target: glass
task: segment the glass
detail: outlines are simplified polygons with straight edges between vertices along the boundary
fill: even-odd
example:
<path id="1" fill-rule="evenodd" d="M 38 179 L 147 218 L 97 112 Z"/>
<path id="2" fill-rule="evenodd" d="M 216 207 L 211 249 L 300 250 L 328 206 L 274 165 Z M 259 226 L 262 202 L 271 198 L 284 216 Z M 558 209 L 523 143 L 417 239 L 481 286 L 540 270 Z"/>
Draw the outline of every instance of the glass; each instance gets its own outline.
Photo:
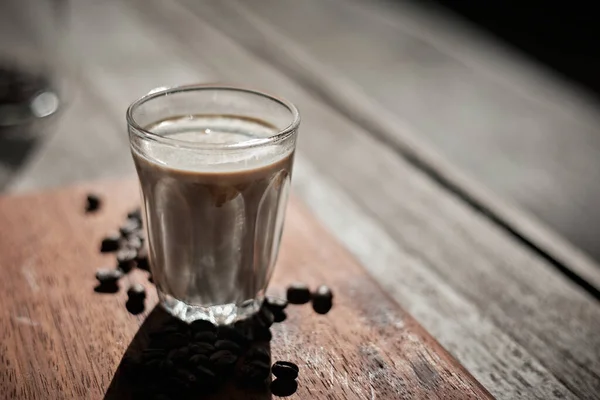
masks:
<path id="1" fill-rule="evenodd" d="M 40 118 L 49 116 L 55 113 L 59 106 L 59 87 L 63 89 L 58 77 L 59 64 L 63 62 L 64 27 L 66 22 L 67 0 L 1 0 L 0 5 L 0 128 L 24 124 Z"/>
<path id="2" fill-rule="evenodd" d="M 130 144 L 141 187 L 152 275 L 162 304 L 167 311 L 186 322 L 204 318 L 220 324 L 233 322 L 251 315 L 259 308 L 273 271 L 278 253 L 290 183 L 299 118 L 298 111 L 291 103 L 254 90 L 223 86 L 194 85 L 165 89 L 158 89 L 133 103 L 127 111 Z"/>

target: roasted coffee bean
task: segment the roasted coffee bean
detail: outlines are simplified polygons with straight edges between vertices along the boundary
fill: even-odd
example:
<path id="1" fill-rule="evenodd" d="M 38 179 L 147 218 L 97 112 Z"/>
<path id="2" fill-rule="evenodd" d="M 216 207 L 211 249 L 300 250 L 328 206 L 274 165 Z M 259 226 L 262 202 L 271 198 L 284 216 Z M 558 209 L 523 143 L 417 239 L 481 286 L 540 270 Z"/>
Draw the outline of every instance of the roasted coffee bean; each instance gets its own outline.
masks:
<path id="1" fill-rule="evenodd" d="M 117 282 L 123 275 L 122 271 L 115 269 L 103 268 L 97 270 L 96 275 L 96 279 L 102 284 L 116 284 Z"/>
<path id="2" fill-rule="evenodd" d="M 293 363 L 284 361 L 276 361 L 273 365 L 271 369 L 273 374 L 278 378 L 285 379 L 296 379 L 299 373 L 299 369 L 297 365 Z"/>
<path id="3" fill-rule="evenodd" d="M 119 249 L 120 245 L 120 236 L 117 234 L 110 234 L 104 238 L 101 243 L 101 247 L 100 251 L 103 252 L 111 252 L 116 251 Z"/>
<path id="4" fill-rule="evenodd" d="M 165 350 L 161 348 L 147 348 L 142 351 L 141 357 L 142 361 L 147 361 L 151 359 L 160 359 L 165 358 L 167 354 L 166 350 Z"/>
<path id="5" fill-rule="evenodd" d="M 217 326 L 211 322 L 207 320 L 200 319 L 200 320 L 193 321 L 190 325 L 191 329 L 194 333 L 207 331 L 212 332 L 216 332 L 217 330 Z"/>
<path id="6" fill-rule="evenodd" d="M 263 306 L 255 316 L 256 319 L 259 324 L 267 328 L 271 327 L 274 322 L 274 316 L 272 312 L 267 308 Z"/>
<path id="7" fill-rule="evenodd" d="M 129 299 L 134 300 L 141 300 L 143 301 L 146 297 L 146 290 L 145 288 L 142 284 L 136 283 L 132 285 L 131 285 L 128 290 L 127 292 Z"/>
<path id="8" fill-rule="evenodd" d="M 95 292 L 100 293 L 116 293 L 119 291 L 119 287 L 117 283 L 115 282 L 113 283 L 101 283 L 97 286 L 94 289 Z"/>
<path id="9" fill-rule="evenodd" d="M 194 335 L 194 341 L 200 342 L 204 342 L 212 344 L 216 342 L 217 338 L 217 336 L 214 332 L 206 331 L 202 331 L 204 332 L 199 332 Z"/>
<path id="10" fill-rule="evenodd" d="M 297 282 L 299 283 L 294 283 L 287 287 L 287 299 L 289 303 L 296 304 L 304 304 L 310 301 L 311 296 L 309 288 L 306 284 Z"/>
<path id="11" fill-rule="evenodd" d="M 189 364 L 196 366 L 210 366 L 210 360 L 208 356 L 203 354 L 193 354 L 189 359 Z"/>
<path id="12" fill-rule="evenodd" d="M 137 254 L 137 250 L 141 249 L 143 245 L 143 240 L 139 237 L 141 236 L 133 235 L 129 237 L 128 237 L 126 241 L 126 247 L 131 249 L 136 250 L 136 256 Z"/>
<path id="13" fill-rule="evenodd" d="M 269 375 L 269 369 L 257 368 L 249 364 L 244 364 L 237 370 L 236 377 L 239 385 L 243 387 L 251 387 L 255 388 L 263 386 L 265 382 Z"/>
<path id="14" fill-rule="evenodd" d="M 167 358 L 171 360 L 175 363 L 181 363 L 185 361 L 189 358 L 191 352 L 189 347 L 188 349 L 187 345 L 182 347 L 171 350 L 167 356 Z"/>
<path id="15" fill-rule="evenodd" d="M 332 300 L 327 298 L 313 298 L 312 306 L 314 311 L 320 314 L 327 314 L 330 310 L 332 307 Z"/>
<path id="16" fill-rule="evenodd" d="M 271 393 L 276 396 L 281 397 L 285 397 L 290 396 L 296 392 L 298 387 L 298 384 L 296 380 L 276 379 L 270 384 Z"/>
<path id="17" fill-rule="evenodd" d="M 261 326 L 256 326 L 254 330 L 253 329 L 254 339 L 256 341 L 270 341 L 272 338 L 272 334 L 269 328 Z"/>
<path id="18" fill-rule="evenodd" d="M 215 379 L 216 376 L 214 372 L 209 368 L 203 365 L 198 365 L 195 370 L 196 376 L 199 380 L 205 380 L 203 381 Z"/>
<path id="19" fill-rule="evenodd" d="M 184 334 L 180 333 L 174 333 L 174 334 L 167 336 L 162 339 L 161 343 L 165 348 L 170 349 L 171 349 L 183 346 L 188 344 L 189 342 L 189 337 Z"/>
<path id="20" fill-rule="evenodd" d="M 313 299 L 318 298 L 333 300 L 333 294 L 331 290 L 328 286 L 324 285 L 320 285 L 312 294 Z"/>
<path id="21" fill-rule="evenodd" d="M 270 352 L 267 348 L 260 346 L 251 347 L 246 353 L 245 357 L 248 361 L 252 361 L 257 360 L 265 362 L 270 364 L 271 356 Z"/>
<path id="22" fill-rule="evenodd" d="M 185 382 L 189 384 L 195 384 L 197 380 L 196 376 L 189 371 L 183 368 L 179 368 L 175 370 L 175 372 L 176 376 L 184 382 Z"/>
<path id="23" fill-rule="evenodd" d="M 129 272 L 135 265 L 137 253 L 134 249 L 127 248 L 123 248 L 118 251 L 116 256 L 119 268 L 125 272 Z"/>
<path id="24" fill-rule="evenodd" d="M 214 345 L 217 350 L 227 350 L 232 352 L 238 355 L 241 351 L 241 347 L 236 343 L 232 341 L 228 340 L 217 340 Z"/>
<path id="25" fill-rule="evenodd" d="M 274 321 L 274 322 L 278 323 L 282 322 L 287 318 L 287 314 L 283 311 L 275 311 L 274 313 L 273 311 Z"/>
<path id="26" fill-rule="evenodd" d="M 195 342 L 197 343 L 190 344 L 189 349 L 190 347 L 190 351 L 194 354 L 200 354 L 209 355 L 213 354 L 216 350 L 214 346 L 212 344 L 204 342 Z"/>
<path id="27" fill-rule="evenodd" d="M 160 367 L 163 371 L 167 373 L 173 370 L 175 366 L 175 365 L 172 360 L 168 359 L 162 359 L 160 363 Z"/>
<path id="28" fill-rule="evenodd" d="M 145 310 L 145 307 L 143 299 L 129 299 L 126 303 L 126 308 L 131 314 L 136 315 L 137 315 L 141 313 Z"/>
<path id="29" fill-rule="evenodd" d="M 214 353 L 210 356 L 210 360 L 213 365 L 217 368 L 224 368 L 232 366 L 237 362 L 238 357 L 230 351 L 226 350 L 219 350 Z"/>
<path id="30" fill-rule="evenodd" d="M 270 371 L 270 365 L 264 362 L 255 360 L 244 364 L 242 367 L 243 373 L 246 377 L 256 381 L 263 381 L 269 377 Z"/>
<path id="31" fill-rule="evenodd" d="M 218 329 L 218 335 L 217 333 L 218 338 L 223 339 L 231 340 L 237 343 L 242 346 L 245 346 L 249 339 L 241 331 L 245 325 L 239 325 L 238 328 L 230 325 L 221 325 Z"/>
<path id="32" fill-rule="evenodd" d="M 282 311 L 287 307 L 288 303 L 289 302 L 285 299 L 277 297 L 267 296 L 263 304 L 270 310 L 274 313 L 278 311 Z"/>
<path id="33" fill-rule="evenodd" d="M 95 211 L 99 209 L 101 205 L 101 200 L 99 196 L 95 194 L 88 194 L 86 200 L 86 210 L 87 212 L 91 212 Z"/>
<path id="34" fill-rule="evenodd" d="M 133 219 L 137 220 L 141 222 L 142 219 L 141 208 L 136 208 L 128 213 L 127 216 L 128 219 Z"/>
<path id="35" fill-rule="evenodd" d="M 125 222 L 119 229 L 119 231 L 123 237 L 128 237 L 133 234 L 139 232 L 137 231 L 141 230 L 141 224 L 139 220 L 133 219 L 128 218 Z"/>

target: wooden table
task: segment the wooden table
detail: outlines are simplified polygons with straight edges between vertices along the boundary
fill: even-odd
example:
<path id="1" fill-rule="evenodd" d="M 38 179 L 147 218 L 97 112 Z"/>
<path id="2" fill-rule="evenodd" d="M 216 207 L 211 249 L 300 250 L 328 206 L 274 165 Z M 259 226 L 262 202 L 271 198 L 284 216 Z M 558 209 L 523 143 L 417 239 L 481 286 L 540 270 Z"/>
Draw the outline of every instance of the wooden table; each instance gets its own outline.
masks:
<path id="1" fill-rule="evenodd" d="M 285 25 L 277 26 L 237 1 L 181 1 L 137 0 L 96 2 L 84 0 L 75 4 L 71 43 L 76 52 L 67 54 L 72 82 L 70 104 L 43 145 L 43 149 L 12 186 L 22 190 L 108 176 L 133 174 L 122 115 L 129 102 L 155 86 L 191 82 L 229 81 L 255 86 L 285 96 L 298 105 L 303 117 L 294 181 L 294 193 L 361 264 L 367 273 L 395 303 L 412 316 L 496 398 L 600 398 L 600 267 L 529 215 L 487 191 L 425 145 L 417 134 L 403 125 L 393 110 L 381 108 L 373 99 L 301 49 L 301 45 L 285 38 Z M 108 384 L 139 320 L 123 314 L 120 327 L 109 332 L 119 332 L 105 364 L 84 376 L 72 375 L 74 362 L 88 354 L 84 342 L 79 342 L 66 363 L 47 365 L 71 379 L 82 379 L 98 397 Z M 5 388 L 13 388 L 22 371 L 25 377 L 40 374 L 25 343 L 31 343 L 34 337 L 15 333 L 27 327 L 29 317 L 10 309 L 3 310 L 2 327 L 16 347 L 2 350 L 3 367 L 17 368 L 13 357 L 24 351 L 28 357 L 18 357 L 19 369 L 4 382 Z M 432 349 L 450 370 L 443 383 L 460 389 L 464 395 L 484 395 L 470 377 L 415 324 L 423 348 Z M 35 211 L 49 205 L 35 196 L 27 201 L 17 198 L 2 200 L 2 221 L 11 221 L 21 200 Z M 95 235 L 115 223 L 124 206 L 117 206 L 106 220 L 85 223 Z M 27 272 L 4 274 L 22 285 L 13 287 L 7 277 L 3 281 L 13 292 L 31 279 Z M 1 226 L 2 248 L 14 252 L 11 232 Z M 312 21 L 316 17 L 313 8 L 297 9 L 298 20 Z M 21 238 L 53 241 L 18 225 Z M 326 41 L 325 24 L 311 24 L 314 37 Z M 79 262 L 98 256 L 83 241 Z M 85 265 L 78 278 L 87 280 L 96 265 Z M 66 192 L 55 195 L 74 203 L 80 198 Z M 11 271 L 16 267 L 2 258 L 2 270 Z M 58 280 L 48 279 L 51 287 L 60 287 Z M 82 336 L 93 331 L 82 324 Z M 58 341 L 67 344 L 74 333 Z M 61 257 L 55 248 L 49 257 Z M 406 315 L 392 304 L 395 314 Z M 69 280 L 65 284 L 76 287 L 78 282 Z M 46 388 L 59 388 L 48 381 Z M 45 382 L 43 374 L 34 379 Z"/>

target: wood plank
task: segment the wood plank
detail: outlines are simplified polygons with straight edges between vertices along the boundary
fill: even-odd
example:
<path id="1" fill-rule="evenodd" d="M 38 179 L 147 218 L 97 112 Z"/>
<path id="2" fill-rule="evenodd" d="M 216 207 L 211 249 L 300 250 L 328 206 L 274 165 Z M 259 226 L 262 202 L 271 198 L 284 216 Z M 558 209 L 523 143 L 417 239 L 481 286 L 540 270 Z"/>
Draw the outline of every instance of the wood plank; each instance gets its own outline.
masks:
<path id="1" fill-rule="evenodd" d="M 138 203 L 137 185 L 130 181 L 124 183 L 111 182 L 31 195 L 0 198 L 0 252 L 3 256 L 1 267 L 5 277 L 0 283 L 3 294 L 0 318 L 3 327 L 0 391 L 12 398 L 101 398 L 107 390 L 123 354 L 157 300 L 153 289 L 148 300 L 146 314 L 132 316 L 125 310 L 126 287 L 130 282 L 147 280 L 139 270 L 123 279 L 119 294 L 94 293 L 96 266 L 112 264 L 111 256 L 98 254 L 98 243 L 106 232 L 115 228 L 127 212 Z M 317 316 L 309 306 L 290 307 L 288 320 L 274 326 L 273 357 L 293 360 L 300 364 L 299 390 L 293 398 L 326 398 L 353 399 L 376 398 L 491 398 L 481 386 L 470 376 L 407 314 L 391 301 L 342 247 L 338 245 L 299 202 L 293 200 L 289 207 L 281 254 L 271 290 L 281 293 L 290 281 L 301 280 L 313 286 L 325 282 L 335 290 L 335 307 L 327 316 Z M 89 215 L 83 212 L 84 194 L 91 190 L 104 196 L 106 206 L 98 213 Z M 243 392 L 234 398 L 246 398 Z"/>
<path id="2" fill-rule="evenodd" d="M 526 60 L 487 38 L 484 34 L 430 8 L 425 9 L 409 2 L 316 0 L 300 2 L 269 0 L 253 2 L 249 17 L 244 4 L 234 7 L 248 18 L 254 14 L 300 47 L 312 58 L 334 71 L 334 78 L 341 77 L 400 120 L 406 128 L 434 147 L 455 165 L 495 192 L 528 210 L 593 257 L 600 258 L 595 238 L 600 234 L 596 204 L 600 189 L 595 183 L 595 171 L 600 169 L 599 109 L 597 100 L 577 91 L 542 67 Z M 262 47 L 263 52 L 273 51 L 273 47 Z M 292 60 L 291 70 L 299 69 Z"/>
<path id="3" fill-rule="evenodd" d="M 435 336 L 500 398 L 575 398 L 574 394 L 556 377 L 556 364 L 562 361 L 562 347 L 567 345 L 566 357 L 586 364 L 579 352 L 589 350 L 588 358 L 597 359 L 593 337 L 599 319 L 591 301 L 557 276 L 550 268 L 509 236 L 496 232 L 497 227 L 475 214 L 458 199 L 449 197 L 446 191 L 375 139 L 363 128 L 342 116 L 328 104 L 307 92 L 310 84 L 298 85 L 269 64 L 253 55 L 188 11 L 175 4 L 156 2 L 133 2 L 134 9 L 121 2 L 82 2 L 79 30 L 75 32 L 82 72 L 90 89 L 101 102 L 92 103 L 107 119 L 98 118 L 97 124 L 114 131 L 113 122 L 122 120 L 124 107 L 145 88 L 170 83 L 168 70 L 152 69 L 137 78 L 141 66 L 130 56 L 119 69 L 112 61 L 111 53 L 126 54 L 134 38 L 142 37 L 143 61 L 166 60 L 175 79 L 225 80 L 262 87 L 288 97 L 300 106 L 303 116 L 295 189 L 344 241 L 392 295 L 419 318 Z M 563 331 L 561 347 L 549 343 L 544 349 L 529 337 L 536 329 L 515 326 L 521 319 L 530 317 L 534 325 L 548 326 L 548 332 Z M 476 290 L 477 296 L 469 296 L 455 281 L 478 282 L 470 271 L 481 256 L 470 259 L 474 244 L 486 261 L 482 265 L 485 282 Z M 520 293 L 511 290 L 501 294 L 501 288 L 521 287 L 521 280 L 529 285 L 521 291 L 532 305 L 531 311 L 518 309 Z M 569 385 L 579 376 L 585 383 L 579 391 L 591 397 L 584 368 L 576 367 L 566 381 Z M 112 21 L 110 42 L 93 33 L 100 21 Z M 555 308 L 562 298 L 565 302 L 563 319 L 555 323 L 557 309 L 546 315 L 547 307 Z M 446 279 L 450 268 L 458 270 L 456 279 Z M 396 176 L 380 176 L 379 171 L 397 171 Z M 74 169 L 86 161 L 72 157 Z M 491 235 L 482 245 L 470 237 L 486 237 Z M 392 193 L 382 187 L 382 182 L 398 190 Z M 560 296 L 548 307 L 545 299 Z M 190 77 L 183 71 L 195 71 L 197 75 Z M 499 319 L 497 314 L 503 309 L 509 310 Z M 349 180 L 354 174 L 358 178 L 354 183 Z M 365 193 L 365 188 L 372 188 L 374 193 Z M 576 316 L 570 309 L 582 310 Z M 592 362 L 588 369 L 598 371 Z M 488 285 L 496 289 L 487 294 Z M 388 214 L 381 218 L 378 209 Z M 581 334 L 570 337 L 582 327 Z"/>
<path id="4" fill-rule="evenodd" d="M 504 359 L 498 356 L 498 365 L 504 370 L 500 377 L 488 371 L 481 378 L 493 386 L 506 377 L 534 396 L 541 398 L 569 396 L 569 390 L 584 396 L 595 396 L 599 358 L 588 350 L 598 348 L 595 336 L 599 311 L 595 302 L 569 283 L 545 262 L 532 253 L 480 215 L 476 215 L 457 198 L 446 197 L 444 190 L 368 135 L 360 128 L 337 115 L 323 102 L 316 100 L 276 70 L 248 54 L 206 26 L 207 21 L 199 20 L 174 4 L 155 4 L 148 8 L 132 1 L 153 27 L 164 30 L 162 35 L 148 33 L 160 39 L 159 44 L 174 49 L 174 54 L 191 64 L 207 63 L 221 79 L 236 79 L 243 75 L 245 80 L 275 90 L 298 103 L 305 116 L 300 147 L 302 155 L 333 179 L 378 221 L 397 243 L 418 256 L 420 267 L 437 274 L 440 281 L 450 283 L 454 290 L 477 310 L 474 318 L 487 318 L 497 330 L 491 334 L 493 339 L 499 332 L 527 350 L 526 359 L 537 359 L 541 369 L 534 368 L 531 374 L 518 372 L 529 369 L 521 364 L 507 366 Z M 532 378 L 554 383 L 539 387 L 526 381 Z M 565 309 L 565 304 L 582 311 L 574 319 Z M 457 315 L 448 310 L 438 314 L 438 321 L 448 320 L 447 315 Z M 469 330 L 481 329 L 470 319 Z M 391 270 L 387 272 L 401 278 L 401 273 Z M 548 332 L 556 332 L 559 327 L 563 330 L 555 337 Z M 485 370 L 481 365 L 471 365 L 472 369 Z M 208 17 L 206 1 L 201 11 Z M 544 368 L 560 378 L 547 376 Z M 356 165 L 356 159 L 366 160 L 364 164 Z M 185 42 L 190 37 L 197 38 L 192 43 Z M 446 333 L 438 331 L 440 340 Z M 433 254 L 431 243 L 437 243 Z M 567 390 L 561 383 L 567 381 Z"/>

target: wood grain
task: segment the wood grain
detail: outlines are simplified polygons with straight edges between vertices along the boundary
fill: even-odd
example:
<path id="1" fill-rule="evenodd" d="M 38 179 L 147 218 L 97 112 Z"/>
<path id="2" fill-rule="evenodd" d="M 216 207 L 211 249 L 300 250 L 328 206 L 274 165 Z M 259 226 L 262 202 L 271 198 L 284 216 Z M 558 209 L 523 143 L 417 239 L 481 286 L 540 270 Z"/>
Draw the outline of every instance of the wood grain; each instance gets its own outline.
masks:
<path id="1" fill-rule="evenodd" d="M 113 264 L 112 256 L 98 253 L 98 244 L 103 235 L 117 226 L 128 210 L 137 204 L 137 185 L 132 181 L 125 183 L 106 183 L 25 196 L 0 198 L 0 241 L 1 267 L 4 278 L 0 283 L 4 295 L 0 301 L 1 326 L 0 391 L 10 399 L 63 398 L 102 398 L 109 386 L 122 356 L 148 313 L 133 317 L 125 309 L 125 287 L 129 281 L 146 281 L 140 270 L 122 280 L 119 294 L 94 293 L 96 267 Z M 335 290 L 335 306 L 327 316 L 319 316 L 308 306 L 291 307 L 286 322 L 274 326 L 273 357 L 296 361 L 301 366 L 300 387 L 294 398 L 363 399 L 367 398 L 408 399 L 490 398 L 489 394 L 410 317 L 399 308 L 368 276 L 342 247 L 321 227 L 307 210 L 294 200 L 290 203 L 280 258 L 270 291 L 281 293 L 289 282 L 295 280 L 305 281 L 313 286 L 325 282 Z M 89 215 L 83 212 L 84 194 L 91 190 L 102 195 L 105 205 L 99 213 Z M 155 292 L 151 289 L 146 310 L 151 310 L 156 302 Z"/>

